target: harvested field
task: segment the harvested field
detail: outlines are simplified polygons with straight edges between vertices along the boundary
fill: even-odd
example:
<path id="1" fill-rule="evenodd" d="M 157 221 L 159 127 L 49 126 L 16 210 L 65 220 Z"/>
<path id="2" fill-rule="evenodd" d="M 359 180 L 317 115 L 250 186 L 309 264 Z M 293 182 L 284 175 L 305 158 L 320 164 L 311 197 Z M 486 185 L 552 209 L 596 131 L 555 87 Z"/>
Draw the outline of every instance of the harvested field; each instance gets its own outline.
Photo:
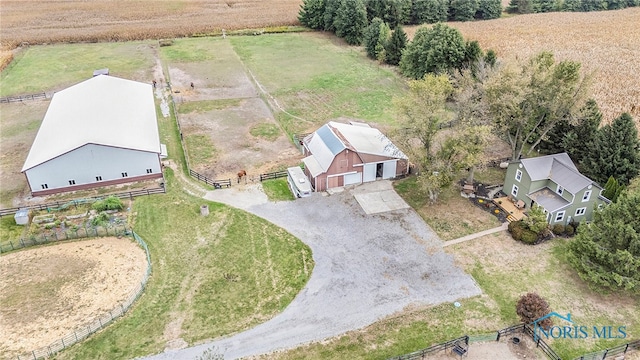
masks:
<path id="1" fill-rule="evenodd" d="M 567 59 L 582 62 L 585 73 L 593 75 L 592 93 L 603 113 L 605 121 L 610 121 L 624 112 L 631 113 L 640 129 L 640 60 L 640 7 L 621 10 L 583 13 L 551 13 L 523 15 L 493 20 L 450 24 L 460 30 L 467 39 L 478 40 L 483 49 L 494 49 L 500 58 L 508 60 L 525 59 L 544 50 L 552 51 L 560 61 Z M 414 33 L 416 28 L 411 28 L 408 32 Z"/>
<path id="2" fill-rule="evenodd" d="M 121 41 L 139 39 L 173 38 L 201 34 L 220 33 L 222 29 L 241 29 L 298 24 L 297 17 L 301 0 L 149 0 L 97 0 L 91 1 L 79 0 L 61 1 L 53 0 L 33 1 L 3 0 L 0 27 L 2 35 L 2 47 L 12 48 L 24 42 L 31 44 L 38 44 L 58 42 L 99 41 Z"/>
<path id="3" fill-rule="evenodd" d="M 50 344 L 54 341 L 73 332 L 73 329 L 91 322 L 113 309 L 125 300 L 141 281 L 147 268 L 145 252 L 128 238 L 100 238 L 95 239 L 34 248 L 3 255 L 0 262 L 0 304 L 0 352 L 3 358 L 9 358 Z"/>

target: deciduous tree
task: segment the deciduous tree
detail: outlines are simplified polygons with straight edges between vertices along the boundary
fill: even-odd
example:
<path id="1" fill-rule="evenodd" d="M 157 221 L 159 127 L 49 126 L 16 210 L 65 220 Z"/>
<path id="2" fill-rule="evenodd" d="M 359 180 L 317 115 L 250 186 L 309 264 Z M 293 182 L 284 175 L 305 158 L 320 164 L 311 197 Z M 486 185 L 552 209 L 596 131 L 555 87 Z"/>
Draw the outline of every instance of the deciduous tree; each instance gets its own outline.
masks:
<path id="1" fill-rule="evenodd" d="M 566 120 L 572 123 L 576 121 L 576 114 L 585 103 L 588 95 L 588 82 L 580 72 L 580 63 L 569 61 L 556 62 L 553 55 L 546 51 L 531 58 L 526 64 L 515 67 L 504 67 L 496 76 L 492 78 L 487 86 L 487 99 L 491 116 L 495 121 L 496 129 L 512 147 L 512 160 L 520 159 L 525 146 L 529 146 L 529 153 L 534 150 L 551 129 L 560 121 Z"/>
<path id="2" fill-rule="evenodd" d="M 455 69 L 461 69 L 465 56 L 465 42 L 459 30 L 440 23 L 439 23 L 430 28 L 419 28 L 416 33 L 413 41 L 408 44 L 403 54 L 400 64 L 401 72 L 409 77 L 416 79 L 422 79 L 426 73 L 443 73 Z"/>
<path id="3" fill-rule="evenodd" d="M 621 289 L 640 293 L 640 215 L 640 191 L 623 191 L 617 201 L 607 206 L 594 214 L 593 222 L 587 226 L 580 226 L 578 234 L 569 245 L 569 262 L 575 268 L 582 279 L 594 285 L 616 290 Z"/>

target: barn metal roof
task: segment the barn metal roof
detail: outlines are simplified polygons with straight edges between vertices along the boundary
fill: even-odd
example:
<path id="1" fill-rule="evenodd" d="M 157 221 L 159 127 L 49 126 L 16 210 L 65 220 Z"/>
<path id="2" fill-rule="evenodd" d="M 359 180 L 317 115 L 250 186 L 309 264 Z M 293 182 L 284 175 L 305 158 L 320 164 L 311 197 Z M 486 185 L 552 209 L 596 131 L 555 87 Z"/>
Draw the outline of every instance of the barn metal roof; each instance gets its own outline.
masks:
<path id="1" fill-rule="evenodd" d="M 152 85 L 105 75 L 99 75 L 56 93 L 53 97 L 21 171 L 25 171 L 44 162 L 90 143 L 157 153 L 161 152 Z"/>
<path id="2" fill-rule="evenodd" d="M 533 181 L 546 179 L 550 179 L 570 192 L 574 194 L 592 184 L 598 185 L 590 179 L 580 173 L 566 152 L 534 158 L 522 159 L 521 162 Z"/>

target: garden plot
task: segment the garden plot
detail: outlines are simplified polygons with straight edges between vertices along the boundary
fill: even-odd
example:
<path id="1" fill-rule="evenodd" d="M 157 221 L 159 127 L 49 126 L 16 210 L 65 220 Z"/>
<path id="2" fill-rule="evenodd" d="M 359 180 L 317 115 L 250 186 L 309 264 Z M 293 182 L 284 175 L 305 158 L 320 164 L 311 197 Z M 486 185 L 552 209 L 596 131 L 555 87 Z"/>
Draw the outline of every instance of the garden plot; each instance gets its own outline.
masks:
<path id="1" fill-rule="evenodd" d="M 238 57 L 227 40 L 221 39 L 209 40 L 175 42 L 172 46 L 163 48 L 164 56 L 170 61 L 168 65 L 173 96 L 177 104 L 178 116 L 191 168 L 206 176 L 217 179 L 235 178 L 237 172 L 243 169 L 247 171 L 251 179 L 258 174 L 297 163 L 301 156 L 280 129 L 266 103 L 258 96 L 258 92 Z M 196 50 L 198 56 L 188 55 L 180 56 L 182 49 Z"/>

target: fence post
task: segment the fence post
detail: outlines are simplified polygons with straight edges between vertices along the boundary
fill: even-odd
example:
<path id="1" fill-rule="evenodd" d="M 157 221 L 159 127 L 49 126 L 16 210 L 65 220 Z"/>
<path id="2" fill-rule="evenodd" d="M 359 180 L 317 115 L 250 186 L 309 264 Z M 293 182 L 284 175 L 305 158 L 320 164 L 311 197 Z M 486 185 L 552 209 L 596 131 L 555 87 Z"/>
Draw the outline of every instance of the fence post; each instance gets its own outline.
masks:
<path id="1" fill-rule="evenodd" d="M 61 338 L 62 346 L 63 344 L 63 349 L 67 348 L 66 347 L 65 343 L 64 342 L 64 338 Z"/>
<path id="2" fill-rule="evenodd" d="M 76 341 L 77 343 L 78 341 L 78 339 L 77 334 L 74 328 L 74 334 Z"/>

